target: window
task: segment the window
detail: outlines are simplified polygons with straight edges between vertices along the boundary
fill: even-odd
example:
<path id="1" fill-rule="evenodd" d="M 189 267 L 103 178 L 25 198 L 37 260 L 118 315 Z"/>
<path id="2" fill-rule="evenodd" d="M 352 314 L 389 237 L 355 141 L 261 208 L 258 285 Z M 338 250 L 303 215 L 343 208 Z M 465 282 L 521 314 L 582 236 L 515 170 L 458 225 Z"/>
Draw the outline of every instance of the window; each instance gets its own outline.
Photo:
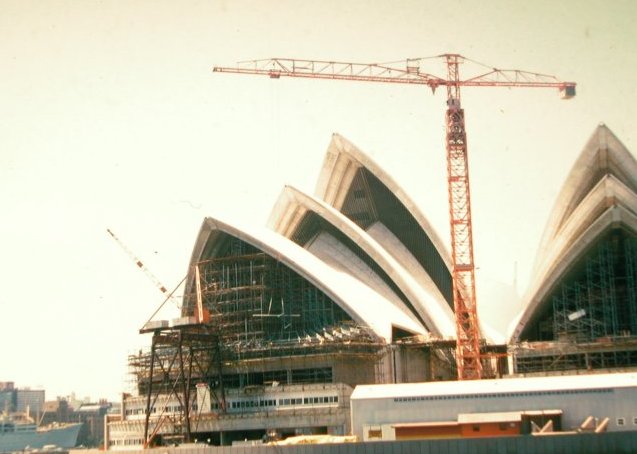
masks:
<path id="1" fill-rule="evenodd" d="M 625 424 L 625 418 L 621 417 L 619 418 L 617 418 L 616 422 L 618 426 L 624 426 Z"/>
<path id="2" fill-rule="evenodd" d="M 633 425 L 637 425 L 637 417 L 633 417 Z"/>

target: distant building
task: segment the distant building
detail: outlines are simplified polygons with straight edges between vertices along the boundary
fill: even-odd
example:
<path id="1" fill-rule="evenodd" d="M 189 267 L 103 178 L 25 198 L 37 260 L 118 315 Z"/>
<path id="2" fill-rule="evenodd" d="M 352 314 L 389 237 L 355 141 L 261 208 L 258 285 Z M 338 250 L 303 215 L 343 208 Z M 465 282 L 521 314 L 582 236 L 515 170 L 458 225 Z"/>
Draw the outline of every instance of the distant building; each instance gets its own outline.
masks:
<path id="1" fill-rule="evenodd" d="M 84 423 L 84 427 L 81 430 L 78 439 L 78 445 L 83 445 L 87 447 L 98 447 L 103 445 L 105 421 L 106 415 L 111 408 L 112 404 L 103 399 L 96 403 L 87 403 L 83 404 L 72 412 L 70 416 L 71 422 L 77 422 Z"/>
<path id="2" fill-rule="evenodd" d="M 55 401 L 51 401 L 45 402 L 44 409 L 44 413 L 41 418 L 41 425 L 46 425 L 54 423 L 83 423 L 78 439 L 78 445 L 82 445 L 86 447 L 98 447 L 102 445 L 104 437 L 104 431 L 105 415 L 112 409 L 113 404 L 103 399 L 95 403 L 86 403 L 76 402 L 77 408 L 73 408 L 65 398 L 59 398 Z"/>
<path id="3" fill-rule="evenodd" d="M 16 388 L 14 382 L 9 381 L 5 382 L 0 382 L 0 412 L 6 411 L 11 412 L 29 413 L 31 417 L 38 418 L 44 411 L 45 395 L 45 390 L 34 390 L 27 388 Z"/>
<path id="4" fill-rule="evenodd" d="M 17 396 L 15 388 L 13 382 L 0 382 L 0 412 L 11 412 L 15 411 L 17 403 Z"/>
<path id="5" fill-rule="evenodd" d="M 24 389 L 18 388 L 16 394 L 16 411 L 25 413 L 28 411 L 31 416 L 40 418 L 39 417 L 44 410 L 45 396 L 45 390 L 40 390 Z"/>
<path id="6" fill-rule="evenodd" d="M 53 423 L 53 422 L 66 423 L 70 421 L 70 417 L 72 410 L 67 400 L 63 398 L 58 398 L 57 400 L 44 402 L 44 413 L 41 419 L 41 425 L 47 425 Z"/>

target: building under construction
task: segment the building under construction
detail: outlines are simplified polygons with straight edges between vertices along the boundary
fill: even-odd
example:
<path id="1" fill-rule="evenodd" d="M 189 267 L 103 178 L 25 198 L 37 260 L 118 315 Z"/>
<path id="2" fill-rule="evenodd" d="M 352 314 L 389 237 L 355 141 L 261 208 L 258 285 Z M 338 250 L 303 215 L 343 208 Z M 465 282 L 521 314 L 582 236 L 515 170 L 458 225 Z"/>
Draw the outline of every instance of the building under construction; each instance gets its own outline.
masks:
<path id="1" fill-rule="evenodd" d="M 109 449 L 128 449 L 135 446 L 199 440 L 217 444 L 229 444 L 236 440 L 286 436 L 293 434 L 346 434 L 350 432 L 349 397 L 357 384 L 416 382 L 455 378 L 450 262 L 441 242 L 415 205 L 383 171 L 345 139 L 335 135 L 327 154 L 316 198 L 285 187 L 268 228 L 254 229 L 211 218 L 205 219 L 194 247 L 180 320 L 151 322 L 142 330 L 153 334 L 151 348 L 129 358 L 139 395 L 125 397 L 120 421 L 109 422 Z M 323 191 L 337 197 L 328 203 Z"/>
<path id="2" fill-rule="evenodd" d="M 142 330 L 153 334 L 150 349 L 129 358 L 139 392 L 124 399 L 121 417 L 108 423 L 107 447 L 118 449 L 196 440 L 213 444 L 230 444 L 236 440 L 284 437 L 295 434 L 350 434 L 350 396 L 356 385 L 422 382 L 455 379 L 455 328 L 449 254 L 424 215 L 395 180 L 346 139 L 335 134 L 329 146 L 314 196 L 286 186 L 272 211 L 267 228 L 253 228 L 206 217 L 193 250 L 180 320 L 151 322 Z M 483 334 L 484 369 L 487 376 L 619 370 L 637 366 L 637 162 L 605 126 L 599 126 L 575 165 L 555 205 L 539 252 L 535 277 L 525 298 L 524 312 L 511 324 L 508 345 L 494 345 Z"/>
<path id="3" fill-rule="evenodd" d="M 524 311 L 512 325 L 509 343 L 512 371 L 521 374 L 532 374 L 573 370 L 618 370 L 637 367 L 637 163 L 631 154 L 606 126 L 600 125 L 585 147 L 564 184 L 553 209 L 538 254 L 534 278 L 525 298 Z"/>

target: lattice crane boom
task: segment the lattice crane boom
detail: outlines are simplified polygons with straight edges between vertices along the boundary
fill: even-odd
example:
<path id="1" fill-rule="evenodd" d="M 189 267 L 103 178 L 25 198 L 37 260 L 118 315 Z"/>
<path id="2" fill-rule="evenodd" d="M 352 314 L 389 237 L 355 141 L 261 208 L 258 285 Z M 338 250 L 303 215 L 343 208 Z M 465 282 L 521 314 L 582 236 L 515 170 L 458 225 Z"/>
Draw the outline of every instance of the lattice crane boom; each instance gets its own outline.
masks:
<path id="1" fill-rule="evenodd" d="M 115 240 L 122 249 L 133 261 L 138 268 L 144 272 L 144 273 L 166 298 L 175 304 L 175 306 L 179 308 L 181 307 L 179 303 L 173 295 L 174 289 L 171 293 L 161 282 L 131 250 L 127 247 L 125 243 L 109 229 L 107 229 L 107 233 Z"/>
<path id="2" fill-rule="evenodd" d="M 263 75 L 277 79 L 283 77 L 312 78 L 338 80 L 362 81 L 426 85 L 434 90 L 442 86 L 468 86 L 558 88 L 566 98 L 574 96 L 575 83 L 559 81 L 555 76 L 514 69 L 487 68 L 485 72 L 464 80 L 439 77 L 421 71 L 420 65 L 424 58 L 417 58 L 389 63 L 360 63 L 274 58 L 241 62 L 235 67 L 214 67 L 212 72 L 219 72 L 239 74 Z M 434 58 L 445 58 L 449 64 L 451 58 L 459 64 L 468 59 L 457 54 L 445 54 Z"/>
<path id="3" fill-rule="evenodd" d="M 446 78 L 422 72 L 420 67 L 422 59 L 410 59 L 399 62 L 373 64 L 278 58 L 240 62 L 237 67 L 213 67 L 214 72 L 261 75 L 276 79 L 289 77 L 393 83 L 429 86 L 433 93 L 439 87 L 445 87 L 447 92 L 446 135 L 449 212 L 451 239 L 453 295 L 457 337 L 456 348 L 456 360 L 459 379 L 480 379 L 482 375 L 482 358 L 480 352 L 480 336 L 477 311 L 468 159 L 464 111 L 461 106 L 460 87 L 506 87 L 557 88 L 564 100 L 575 96 L 576 83 L 560 81 L 554 76 L 518 70 L 504 70 L 486 66 L 485 72 L 464 80 L 460 76 L 460 64 L 469 60 L 458 54 L 444 54 L 433 58 L 442 58 L 445 62 L 447 70 Z"/>

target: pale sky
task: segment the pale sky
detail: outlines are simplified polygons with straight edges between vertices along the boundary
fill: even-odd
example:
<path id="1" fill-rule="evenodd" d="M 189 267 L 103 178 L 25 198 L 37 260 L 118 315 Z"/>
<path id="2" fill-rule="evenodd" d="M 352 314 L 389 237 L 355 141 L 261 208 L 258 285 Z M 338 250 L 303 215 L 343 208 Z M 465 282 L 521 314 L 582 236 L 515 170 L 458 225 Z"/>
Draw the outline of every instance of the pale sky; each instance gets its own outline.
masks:
<path id="1" fill-rule="evenodd" d="M 520 309 L 515 297 L 502 290 L 516 282 L 518 293 L 525 291 L 537 247 L 552 204 L 571 166 L 598 123 L 604 121 L 631 151 L 637 150 L 635 73 L 637 68 L 637 1 L 342 1 L 176 1 L 146 0 L 108 1 L 0 0 L 0 203 L 4 220 L 0 225 L 0 326 L 3 342 L 0 381 L 14 381 L 18 386 L 45 387 L 48 399 L 67 394 L 115 399 L 128 388 L 127 356 L 151 341 L 137 332 L 164 297 L 105 231 L 110 227 L 168 288 L 183 279 L 198 230 L 205 216 L 233 217 L 262 226 L 285 183 L 312 194 L 332 132 L 341 133 L 385 168 L 417 202 L 445 242 L 449 242 L 444 146 L 444 89 L 433 95 L 424 87 L 212 74 L 211 67 L 244 60 L 281 57 L 372 63 L 457 53 L 498 68 L 514 68 L 555 75 L 578 84 L 577 98 L 562 102 L 556 90 L 469 88 L 463 91 L 470 159 L 479 314 L 483 322 L 500 328 Z M 428 71 L 444 76 L 444 65 L 432 61 Z"/>

